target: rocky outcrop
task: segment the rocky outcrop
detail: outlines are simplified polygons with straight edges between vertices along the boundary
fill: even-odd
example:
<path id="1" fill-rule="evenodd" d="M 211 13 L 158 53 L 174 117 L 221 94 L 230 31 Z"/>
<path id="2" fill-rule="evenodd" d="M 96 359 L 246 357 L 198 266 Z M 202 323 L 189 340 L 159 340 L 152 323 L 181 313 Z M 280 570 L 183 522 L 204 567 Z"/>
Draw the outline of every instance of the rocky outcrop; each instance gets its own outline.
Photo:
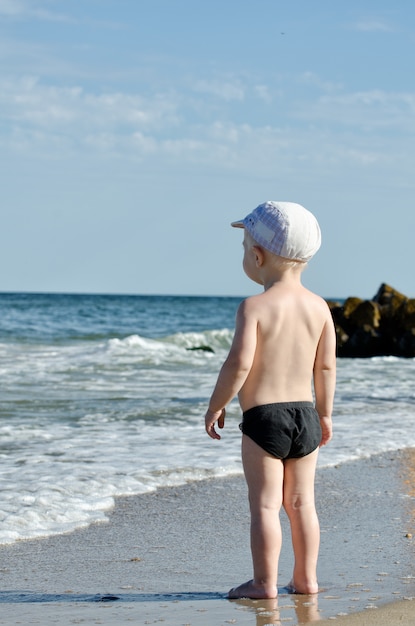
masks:
<path id="1" fill-rule="evenodd" d="M 343 303 L 328 301 L 335 325 L 337 337 L 337 351 L 339 357 L 367 357 L 392 355 L 411 358 L 415 357 L 415 299 L 411 299 L 400 293 L 387 284 L 382 284 L 372 300 L 365 300 L 355 297 L 349 297 Z"/>

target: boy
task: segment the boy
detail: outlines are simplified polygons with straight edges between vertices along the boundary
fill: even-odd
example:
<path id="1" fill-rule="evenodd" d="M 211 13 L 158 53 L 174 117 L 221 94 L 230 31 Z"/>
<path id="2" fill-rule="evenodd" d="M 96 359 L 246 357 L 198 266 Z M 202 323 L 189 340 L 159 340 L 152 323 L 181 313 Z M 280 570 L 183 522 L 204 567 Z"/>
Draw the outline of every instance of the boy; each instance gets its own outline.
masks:
<path id="1" fill-rule="evenodd" d="M 278 562 L 281 545 L 280 508 L 284 506 L 290 522 L 295 562 L 293 574 L 289 587 L 292 593 L 313 594 L 318 592 L 316 572 L 320 537 L 319 524 L 314 502 L 314 479 L 319 446 L 325 445 L 332 437 L 331 417 L 335 384 L 335 333 L 330 311 L 325 301 L 301 285 L 301 274 L 309 260 L 319 248 L 321 241 L 320 228 L 314 216 L 301 205 L 288 202 L 267 202 L 260 205 L 244 219 L 231 225 L 244 229 L 244 250 L 243 267 L 247 276 L 264 287 L 264 292 L 242 301 L 237 313 L 234 339 L 228 356 L 222 367 L 205 416 L 206 432 L 214 439 L 221 439 L 214 427 L 224 428 L 225 407 L 237 394 L 243 414 L 242 429 L 242 462 L 248 488 L 251 517 L 251 548 L 253 564 L 253 579 L 229 591 L 228 598 L 276 598 Z M 313 403 L 312 381 L 314 387 L 315 407 Z"/>

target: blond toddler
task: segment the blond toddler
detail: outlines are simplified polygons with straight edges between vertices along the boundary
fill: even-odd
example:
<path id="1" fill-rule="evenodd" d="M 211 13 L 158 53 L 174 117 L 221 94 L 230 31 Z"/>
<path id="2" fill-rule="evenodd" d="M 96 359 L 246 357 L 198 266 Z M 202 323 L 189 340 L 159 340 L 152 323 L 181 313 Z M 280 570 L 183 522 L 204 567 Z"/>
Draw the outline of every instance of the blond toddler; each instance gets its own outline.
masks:
<path id="1" fill-rule="evenodd" d="M 242 412 L 242 462 L 248 489 L 251 517 L 251 549 L 253 565 L 253 579 L 230 590 L 228 598 L 276 598 L 278 563 L 282 540 L 279 513 L 282 505 L 289 517 L 294 555 L 294 569 L 289 587 L 291 592 L 309 594 L 318 593 L 317 568 L 320 534 L 314 498 L 315 472 L 319 447 L 328 443 L 332 436 L 332 413 L 335 384 L 335 330 L 327 302 L 301 285 L 301 275 L 308 262 L 320 247 L 321 233 L 315 216 L 297 203 L 270 201 L 260 205 L 246 217 L 231 226 L 244 229 L 244 246 L 243 268 L 248 277 L 264 287 L 263 293 L 248 298 L 241 303 L 237 312 L 234 338 L 229 354 L 220 371 L 205 417 L 206 432 L 214 439 L 221 438 L 215 427 L 224 428 L 226 406 L 237 394 Z"/>

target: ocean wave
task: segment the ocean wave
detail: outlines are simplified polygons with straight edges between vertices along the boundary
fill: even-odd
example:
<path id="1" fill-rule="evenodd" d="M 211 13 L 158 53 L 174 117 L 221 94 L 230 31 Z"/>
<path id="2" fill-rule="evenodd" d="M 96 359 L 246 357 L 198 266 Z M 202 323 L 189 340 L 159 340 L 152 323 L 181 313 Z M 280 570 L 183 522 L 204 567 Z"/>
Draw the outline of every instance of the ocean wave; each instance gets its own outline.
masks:
<path id="1" fill-rule="evenodd" d="M 107 344 L 109 353 L 115 356 L 122 356 L 133 357 L 138 360 L 150 364 L 158 364 L 171 361 L 190 364 L 195 359 L 209 359 L 213 355 L 224 356 L 231 346 L 233 335 L 233 331 L 226 329 L 201 332 L 180 333 L 156 339 L 144 337 L 136 334 L 122 339 L 114 338 L 109 340 Z"/>

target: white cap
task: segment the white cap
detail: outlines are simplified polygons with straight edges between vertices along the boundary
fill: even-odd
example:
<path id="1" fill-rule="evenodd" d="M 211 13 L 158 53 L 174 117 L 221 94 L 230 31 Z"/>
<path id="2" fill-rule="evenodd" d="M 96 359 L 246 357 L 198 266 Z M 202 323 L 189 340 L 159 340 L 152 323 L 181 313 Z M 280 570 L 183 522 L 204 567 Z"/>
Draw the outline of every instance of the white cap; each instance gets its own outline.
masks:
<path id="1" fill-rule="evenodd" d="M 232 223 L 232 226 L 246 229 L 257 243 L 274 254 L 288 259 L 308 262 L 321 246 L 321 233 L 319 225 L 314 215 L 298 203 L 268 201 L 258 206 L 242 220 Z"/>

